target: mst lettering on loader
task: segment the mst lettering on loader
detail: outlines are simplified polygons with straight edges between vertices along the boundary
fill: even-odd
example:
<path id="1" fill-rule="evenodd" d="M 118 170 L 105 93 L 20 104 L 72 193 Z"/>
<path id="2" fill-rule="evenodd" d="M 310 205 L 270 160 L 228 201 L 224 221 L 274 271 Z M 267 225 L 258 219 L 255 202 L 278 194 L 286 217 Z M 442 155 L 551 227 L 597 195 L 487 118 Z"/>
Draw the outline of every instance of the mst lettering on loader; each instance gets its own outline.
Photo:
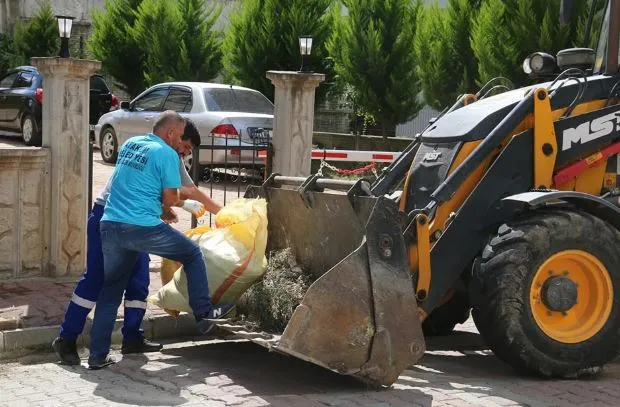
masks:
<path id="1" fill-rule="evenodd" d="M 581 124 L 576 127 L 563 130 L 562 135 L 562 151 L 565 151 L 569 149 L 575 144 L 584 144 L 608 135 L 619 130 L 618 119 L 618 113 L 611 113 Z"/>
<path id="2" fill-rule="evenodd" d="M 425 348 L 424 335 L 446 334 L 471 314 L 485 343 L 498 357 L 522 373 L 550 377 L 574 377 L 597 370 L 618 356 L 620 345 L 620 179 L 617 172 L 620 135 L 617 130 L 620 84 L 619 62 L 620 0 L 607 0 L 596 52 L 586 47 L 561 50 L 555 57 L 538 51 L 524 61 L 525 72 L 549 81 L 492 95 L 502 78 L 492 80 L 477 93 L 464 95 L 430 124 L 374 182 L 331 180 L 315 175 L 305 178 L 271 175 L 261 187 L 249 187 L 245 196 L 264 196 L 268 203 L 269 233 L 268 250 L 292 247 L 299 264 L 316 278 L 282 333 L 251 332 L 233 321 L 223 322 L 222 327 L 262 345 L 379 386 L 391 385 L 404 370 L 423 356 Z M 568 21 L 570 2 L 562 2 L 561 19 Z"/>

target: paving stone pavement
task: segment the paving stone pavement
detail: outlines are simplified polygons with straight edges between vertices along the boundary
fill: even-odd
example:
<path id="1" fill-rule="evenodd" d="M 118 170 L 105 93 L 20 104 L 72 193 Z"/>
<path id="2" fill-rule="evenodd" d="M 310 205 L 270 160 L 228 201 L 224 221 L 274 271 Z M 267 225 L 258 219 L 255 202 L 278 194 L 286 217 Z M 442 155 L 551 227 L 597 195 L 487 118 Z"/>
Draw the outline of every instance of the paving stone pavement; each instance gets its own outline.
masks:
<path id="1" fill-rule="evenodd" d="M 544 380 L 521 377 L 500 361 L 483 345 L 470 319 L 461 327 L 458 334 L 441 338 L 429 338 L 424 358 L 404 372 L 390 389 L 378 391 L 367 387 L 354 379 L 336 374 L 294 358 L 270 352 L 249 342 L 214 340 L 190 341 L 186 339 L 167 341 L 164 350 L 158 353 L 125 356 L 117 365 L 100 371 L 89 371 L 84 366 L 72 367 L 58 365 L 51 353 L 36 353 L 0 364 L 0 406 L 178 406 L 372 406 L 376 407 L 393 406 L 618 406 L 620 395 L 620 363 L 612 363 L 597 377 L 584 380 Z M 76 281 L 52 281 L 41 279 L 0 284 L 0 331 L 4 321 L 21 319 L 21 326 L 58 325 Z M 112 173 L 113 167 L 102 162 L 99 153 L 94 151 L 94 167 L 93 194 L 97 194 Z M 159 258 L 152 256 L 151 293 L 159 289 Z M 189 214 L 178 210 L 180 221 L 174 226 L 183 231 L 189 229 Z M 215 198 L 222 202 L 224 198 L 222 185 L 200 185 L 208 193 L 213 186 Z M 0 148 L 20 144 L 0 137 Z M 228 199 L 236 197 L 238 189 L 234 187 L 228 190 Z M 151 306 L 148 313 L 164 312 Z"/>
<path id="2" fill-rule="evenodd" d="M 43 279 L 25 280 L 6 283 L 0 283 L 0 331 L 21 328 L 28 328 L 57 325 L 61 323 L 64 317 L 64 313 L 75 286 L 77 279 L 59 282 Z M 151 295 L 156 293 L 162 285 L 159 272 L 159 266 L 156 262 L 152 262 L 151 267 L 149 291 Z M 148 304 L 146 318 L 158 315 L 165 315 L 164 311 L 158 307 Z M 122 302 L 117 316 L 124 317 L 124 308 Z M 90 313 L 88 318 L 92 319 L 94 313 Z"/>
<path id="3" fill-rule="evenodd" d="M 90 371 L 83 366 L 69 367 L 56 364 L 51 354 L 36 354 L 0 365 L 0 406 L 169 406 L 375 406 L 437 406 L 441 407 L 464 406 L 617 406 L 620 395 L 620 363 L 610 364 L 600 376 L 586 380 L 544 380 L 522 377 L 487 351 L 475 332 L 462 331 L 449 337 L 429 339 L 428 350 L 422 360 L 405 371 L 390 389 L 375 390 L 350 377 L 342 376 L 294 358 L 270 352 L 259 346 L 245 341 L 215 340 L 167 342 L 161 353 L 123 356 L 118 364 L 99 371 Z M 469 323 L 459 329 L 471 329 Z"/>

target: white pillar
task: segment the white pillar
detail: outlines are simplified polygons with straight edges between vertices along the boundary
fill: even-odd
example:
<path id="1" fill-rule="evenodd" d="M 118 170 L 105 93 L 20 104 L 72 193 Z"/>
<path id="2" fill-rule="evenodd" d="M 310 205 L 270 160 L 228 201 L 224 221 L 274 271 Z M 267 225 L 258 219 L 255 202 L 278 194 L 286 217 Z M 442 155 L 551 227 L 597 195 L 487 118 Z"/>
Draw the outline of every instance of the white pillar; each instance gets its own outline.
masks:
<path id="1" fill-rule="evenodd" d="M 311 172 L 311 158 L 314 112 L 315 90 L 325 78 L 325 74 L 311 73 L 303 73 L 291 71 L 268 71 L 267 76 L 275 87 L 275 107 L 273 137 L 274 154 L 273 159 L 273 172 L 289 176 L 309 176 Z"/>
<path id="2" fill-rule="evenodd" d="M 86 227 L 88 208 L 88 183 L 89 87 L 89 77 L 101 67 L 101 62 L 66 58 L 50 57 L 52 58 L 32 58 L 32 64 L 43 74 L 42 146 L 50 148 L 50 168 L 51 196 L 49 220 L 50 224 L 50 263 L 48 269 L 51 277 L 77 276 L 84 272 L 86 263 Z"/>

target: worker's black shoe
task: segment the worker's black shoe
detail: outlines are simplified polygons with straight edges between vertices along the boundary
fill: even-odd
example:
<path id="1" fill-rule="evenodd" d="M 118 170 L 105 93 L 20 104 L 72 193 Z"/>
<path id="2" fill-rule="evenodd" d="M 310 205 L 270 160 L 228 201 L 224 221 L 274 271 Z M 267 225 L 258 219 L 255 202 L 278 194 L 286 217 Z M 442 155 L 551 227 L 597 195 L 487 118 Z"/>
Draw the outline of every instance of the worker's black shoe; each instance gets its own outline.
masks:
<path id="1" fill-rule="evenodd" d="M 235 308 L 235 304 L 217 304 L 219 305 L 214 305 L 212 309 L 207 313 L 203 315 L 195 317 L 199 334 L 203 335 L 209 332 L 214 326 L 217 321 L 223 319 L 232 312 Z"/>
<path id="2" fill-rule="evenodd" d="M 52 347 L 60 362 L 67 365 L 79 365 L 81 362 L 77 350 L 76 340 L 70 340 L 60 337 L 58 337 L 53 340 Z"/>
<path id="3" fill-rule="evenodd" d="M 164 347 L 161 344 L 149 341 L 142 336 L 140 336 L 134 340 L 128 341 L 123 341 L 121 352 L 123 354 L 143 353 L 152 352 L 156 352 L 160 351 Z"/>
<path id="4" fill-rule="evenodd" d="M 100 358 L 89 357 L 88 361 L 89 369 L 94 370 L 98 370 L 108 366 L 116 363 L 116 361 L 112 356 L 108 355 L 106 357 Z"/>

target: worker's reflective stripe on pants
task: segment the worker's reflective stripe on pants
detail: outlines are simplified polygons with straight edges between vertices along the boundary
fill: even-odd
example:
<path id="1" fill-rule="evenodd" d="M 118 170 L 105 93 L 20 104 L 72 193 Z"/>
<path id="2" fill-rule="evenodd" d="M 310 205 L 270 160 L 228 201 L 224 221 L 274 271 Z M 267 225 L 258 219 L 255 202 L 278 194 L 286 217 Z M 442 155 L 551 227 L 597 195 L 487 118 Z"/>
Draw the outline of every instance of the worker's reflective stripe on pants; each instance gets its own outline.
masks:
<path id="1" fill-rule="evenodd" d="M 87 271 L 80 279 L 74 291 L 66 311 L 59 334 L 63 338 L 70 340 L 76 340 L 83 330 L 88 315 L 95 306 L 104 281 L 103 257 L 100 230 L 100 220 L 103 215 L 104 207 L 95 203 L 90 214 L 87 225 Z M 146 308 L 146 299 L 148 295 L 149 277 L 149 263 L 150 259 L 147 253 L 141 253 L 134 267 L 131 278 L 127 285 L 125 295 L 129 302 L 125 305 L 124 320 L 122 332 L 125 340 L 132 340 L 142 335 L 144 331 L 140 327 Z"/>
<path id="2" fill-rule="evenodd" d="M 146 310 L 147 306 L 147 303 L 143 301 L 133 300 L 125 300 L 124 303 L 125 308 L 138 308 Z"/>
<path id="3" fill-rule="evenodd" d="M 79 296 L 74 292 L 70 301 L 81 307 L 91 310 L 93 309 L 96 303 L 96 302 L 88 300 Z"/>

